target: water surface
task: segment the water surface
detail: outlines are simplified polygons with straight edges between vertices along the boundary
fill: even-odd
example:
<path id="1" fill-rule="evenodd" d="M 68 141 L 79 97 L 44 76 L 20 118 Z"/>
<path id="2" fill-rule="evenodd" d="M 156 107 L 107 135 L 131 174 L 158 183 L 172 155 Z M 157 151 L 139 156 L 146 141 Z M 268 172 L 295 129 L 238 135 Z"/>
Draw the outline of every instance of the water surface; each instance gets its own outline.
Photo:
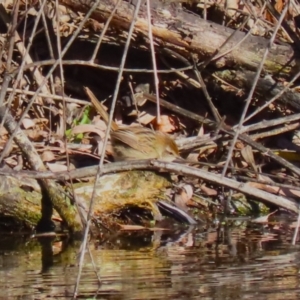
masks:
<path id="1" fill-rule="evenodd" d="M 192 228 L 178 228 L 172 231 L 134 232 L 118 234 L 105 240 L 92 240 L 89 247 L 91 256 L 87 252 L 79 292 L 78 299 L 229 299 L 299 299 L 300 290 L 299 271 L 299 246 L 290 246 L 293 232 L 288 225 L 279 224 L 270 226 L 260 225 L 254 228 L 243 222 L 236 222 L 232 225 L 218 229 Z M 45 238 L 41 239 L 3 234 L 0 240 L 0 299 L 71 299 L 77 274 L 77 256 L 81 241 L 71 242 L 63 238 Z M 96 274 L 102 279 L 100 283 L 97 278 Z"/>

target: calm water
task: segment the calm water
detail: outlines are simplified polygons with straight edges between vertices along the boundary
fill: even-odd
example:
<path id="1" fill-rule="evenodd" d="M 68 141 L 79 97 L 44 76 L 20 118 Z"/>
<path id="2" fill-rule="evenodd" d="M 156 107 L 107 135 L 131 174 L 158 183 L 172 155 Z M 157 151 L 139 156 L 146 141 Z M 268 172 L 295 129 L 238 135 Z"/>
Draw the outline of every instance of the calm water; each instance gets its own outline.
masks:
<path id="1" fill-rule="evenodd" d="M 236 223 L 230 228 L 213 229 L 195 228 L 178 229 L 173 232 L 160 231 L 143 233 L 123 233 L 110 238 L 105 241 L 93 240 L 90 244 L 90 256 L 87 252 L 78 299 L 231 299 L 300 299 L 300 284 L 299 275 L 300 263 L 299 246 L 291 247 L 292 229 L 287 225 L 258 226 L 254 229 L 250 229 L 247 223 Z M 43 238 L 39 239 L 10 236 L 2 234 L 0 240 L 0 299 L 71 299 L 77 273 L 77 255 L 81 242 L 71 242 L 61 239 Z M 96 271 L 101 279 L 101 283 L 97 281 Z M 95 266 L 91 263 L 91 255 L 94 260 Z"/>

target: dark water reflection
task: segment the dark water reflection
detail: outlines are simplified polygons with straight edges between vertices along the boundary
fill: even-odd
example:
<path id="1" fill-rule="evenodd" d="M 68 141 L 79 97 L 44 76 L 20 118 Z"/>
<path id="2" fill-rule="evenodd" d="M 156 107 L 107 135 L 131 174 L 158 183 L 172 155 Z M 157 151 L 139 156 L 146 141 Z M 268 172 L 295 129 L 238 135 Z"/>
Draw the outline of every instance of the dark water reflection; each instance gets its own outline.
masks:
<path id="1" fill-rule="evenodd" d="M 223 228 L 219 231 L 201 228 L 191 229 L 178 229 L 174 232 L 134 233 L 124 233 L 101 243 L 95 240 L 90 243 L 90 249 L 96 264 L 97 271 L 103 282 L 98 283 L 94 267 L 87 253 L 81 282 L 79 299 L 156 299 L 299 299 L 300 286 L 299 275 L 299 247 L 290 247 L 292 231 L 287 226 L 276 229 L 261 226 L 251 230 L 246 224 L 240 223 L 231 228 Z M 0 240 L 0 299 L 70 299 L 73 291 L 77 273 L 76 257 L 80 242 L 71 243 L 63 240 L 45 238 L 40 240 L 36 239 L 11 237 L 3 234 Z"/>

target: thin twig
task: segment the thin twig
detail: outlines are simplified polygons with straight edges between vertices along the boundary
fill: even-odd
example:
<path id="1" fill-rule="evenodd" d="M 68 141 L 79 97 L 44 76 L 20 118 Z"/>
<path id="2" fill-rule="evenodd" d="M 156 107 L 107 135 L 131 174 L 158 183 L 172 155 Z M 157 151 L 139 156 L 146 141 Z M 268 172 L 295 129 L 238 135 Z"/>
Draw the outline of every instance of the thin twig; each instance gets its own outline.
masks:
<path id="1" fill-rule="evenodd" d="M 293 239 L 292 241 L 292 245 L 295 245 L 296 244 L 296 240 L 298 235 L 300 223 L 300 207 L 299 205 L 299 210 L 298 214 L 297 223 L 294 233 Z"/>
<path id="2" fill-rule="evenodd" d="M 253 140 L 257 140 L 260 139 L 277 135 L 287 132 L 292 131 L 298 128 L 299 128 L 300 124 L 298 121 L 297 123 L 295 123 L 283 126 L 284 127 L 277 128 L 264 132 L 262 132 L 255 134 L 250 135 L 250 136 Z"/>
<path id="3" fill-rule="evenodd" d="M 71 65 L 88 66 L 92 67 L 96 69 L 119 72 L 119 68 L 118 67 L 114 67 L 91 62 L 84 60 L 64 60 L 62 61 L 63 65 Z M 52 66 L 55 62 L 56 64 L 56 60 L 52 59 L 48 60 L 44 60 L 32 63 L 25 66 L 24 71 L 31 68 L 35 68 L 45 66 Z M 193 69 L 193 66 L 186 66 L 188 67 L 177 68 L 177 69 L 173 68 L 172 70 L 168 69 L 157 70 L 157 73 L 162 74 L 169 74 L 176 73 L 176 71 L 187 71 Z M 153 69 L 141 69 L 133 68 L 135 69 L 128 68 L 124 68 L 124 72 L 133 73 L 154 73 Z M 14 70 L 11 74 L 12 77 L 17 75 L 18 74 L 18 70 Z"/>
<path id="4" fill-rule="evenodd" d="M 98 52 L 101 44 L 109 26 L 111 21 L 113 18 L 117 10 L 117 9 L 122 1 L 123 0 L 118 0 L 118 1 L 116 4 L 109 17 L 106 21 L 103 29 L 100 36 L 94 49 L 93 54 L 90 60 L 90 62 L 95 63 L 95 59 Z"/>
<path id="5" fill-rule="evenodd" d="M 259 66 L 257 70 L 255 78 L 252 87 L 246 100 L 246 104 L 245 105 L 238 125 L 236 129 L 236 132 L 233 138 L 231 146 L 228 152 L 227 159 L 224 168 L 222 172 L 222 177 L 224 177 L 227 171 L 228 165 L 231 160 L 235 144 L 237 140 L 240 133 L 241 133 L 243 124 L 255 90 L 258 81 L 261 73 L 268 54 L 271 47 L 276 37 L 276 35 L 280 27 L 280 25 L 284 18 L 286 14 L 288 9 L 288 5 L 287 4 L 282 12 L 281 17 L 277 25 L 269 42 L 269 46 L 266 48 Z"/>
<path id="6" fill-rule="evenodd" d="M 298 73 L 294 75 L 294 77 L 290 80 L 288 84 L 282 88 L 282 89 L 278 94 L 273 97 L 263 105 L 259 106 L 255 111 L 245 118 L 244 123 L 246 122 L 255 116 L 265 108 L 269 106 L 271 104 L 287 91 L 300 76 L 300 70 Z"/>
<path id="7" fill-rule="evenodd" d="M 0 98 L 0 106 L 2 106 L 3 105 L 6 94 L 6 90 L 11 80 L 11 76 L 10 72 L 12 71 L 12 62 L 13 52 L 15 45 L 15 33 L 17 25 L 18 18 L 18 14 L 20 1 L 18 0 L 14 2 L 14 6 L 12 12 L 12 20 L 10 20 L 2 3 L 0 4 L 1 6 L 2 16 L 3 20 L 5 20 L 6 25 L 8 28 L 7 39 L 9 42 L 8 51 L 7 51 L 6 72 L 5 70 L 3 81 L 1 85 Z M 1 125 L 2 127 L 3 125 L 3 121 Z M 0 161 L 1 163 L 1 158 Z"/>
<path id="8" fill-rule="evenodd" d="M 214 118 L 217 123 L 221 121 L 222 117 L 220 115 L 218 111 L 214 105 L 210 96 L 208 92 L 202 76 L 199 70 L 198 70 L 194 60 L 194 73 L 195 73 L 200 85 L 207 102 L 210 108 L 212 114 Z"/>
<path id="9" fill-rule="evenodd" d="M 234 189 L 251 196 L 263 200 L 267 201 L 278 206 L 298 213 L 299 209 L 296 201 L 290 200 L 283 197 L 271 194 L 253 187 L 246 184 L 241 184 L 241 183 L 228 178 L 224 178 L 220 175 L 218 175 L 199 169 L 183 165 L 172 163 L 164 162 L 156 160 L 152 160 L 152 164 L 157 167 L 172 172 L 178 172 L 184 175 L 189 176 L 193 176 L 207 180 L 215 184 L 228 187 Z"/>
<path id="10" fill-rule="evenodd" d="M 34 32 L 35 34 L 39 21 L 42 14 L 43 8 L 47 0 L 44 0 L 42 4 L 39 12 L 36 17 L 30 38 L 29 37 L 29 42 L 26 49 L 17 31 L 14 32 L 14 40 L 17 40 L 16 46 L 20 53 L 23 58 L 19 70 L 17 77 L 13 85 L 13 90 L 18 86 L 23 75 L 23 69 L 26 63 L 31 63 L 32 61 L 31 57 L 29 56 L 29 52 L 33 42 Z M 6 155 L 11 146 L 13 140 L 14 134 L 12 134 L 8 140 L 0 156 L 0 163 L 3 159 Z M 43 78 L 39 71 L 36 68 L 33 72 L 35 78 L 40 85 L 43 79 Z M 9 96 L 7 102 L 7 108 L 11 105 L 14 95 L 13 91 Z M 25 111 L 21 117 L 22 120 L 25 116 Z M 28 104 L 27 110 L 32 106 Z M 21 122 L 18 122 L 17 129 Z M 6 91 L 1 89 L 1 93 Z M 3 119 L 5 121 L 5 115 Z M 2 84 L 2 88 L 5 89 L 4 88 Z M 46 93 L 48 92 L 46 89 Z M 1 104 L 1 99 L 0 102 Z"/>
<path id="11" fill-rule="evenodd" d="M 74 289 L 73 298 L 77 297 L 78 290 L 81 277 L 84 259 L 86 247 L 87 247 L 88 236 L 92 218 L 92 214 L 96 192 L 96 186 L 100 177 L 102 173 L 102 169 L 104 161 L 106 146 L 108 141 L 109 133 L 111 127 L 113 116 L 113 112 L 115 107 L 122 78 L 123 74 L 123 71 L 126 60 L 129 47 L 134 28 L 137 18 L 141 3 L 141 0 L 138 0 L 134 12 L 132 19 L 131 25 L 128 32 L 128 35 L 120 66 L 117 80 L 112 101 L 111 111 L 109 116 L 109 120 L 103 144 L 103 147 L 97 173 L 91 198 L 87 217 L 87 221 L 84 233 L 82 244 L 82 251 L 80 254 L 79 262 L 79 266 L 76 283 Z"/>
<path id="12" fill-rule="evenodd" d="M 243 131 L 243 133 L 270 127 L 277 126 L 282 124 L 286 124 L 291 122 L 298 121 L 300 120 L 300 113 L 284 117 L 271 120 L 264 120 L 257 123 L 246 126 L 243 126 L 242 133 Z"/>
<path id="13" fill-rule="evenodd" d="M 155 85 L 155 89 L 157 104 L 156 106 L 157 110 L 157 124 L 160 124 L 161 122 L 160 110 L 159 95 L 159 81 L 157 73 L 157 68 L 156 61 L 154 44 L 152 31 L 151 16 L 150 4 L 150 0 L 147 0 L 147 16 L 148 30 L 148 34 L 150 46 L 152 60 L 154 81 Z"/>
<path id="14" fill-rule="evenodd" d="M 59 62 L 58 60 L 54 60 L 53 65 L 46 76 L 45 76 L 43 81 L 39 86 L 34 96 L 29 101 L 27 106 L 17 124 L 17 128 L 19 128 L 23 120 L 28 113 L 32 105 L 38 96 L 39 92 L 43 89 L 43 87 L 47 82 L 47 81 L 50 77 L 56 68 L 58 66 Z M 94 10 L 98 7 L 100 0 L 97 0 L 93 5 L 88 13 L 86 14 L 81 23 L 75 31 L 62 52 L 61 56 L 63 57 L 81 31 L 84 25 L 91 15 Z M 15 134 L 13 132 L 7 142 L 9 144 L 11 143 L 13 139 Z M 4 155 L 4 151 L 3 151 L 0 157 L 0 163 L 3 159 Z M 1 98 L 1 94 L 0 93 L 0 98 Z M 2 87 L 3 89 L 3 84 Z M 1 91 L 2 93 L 2 88 Z"/>

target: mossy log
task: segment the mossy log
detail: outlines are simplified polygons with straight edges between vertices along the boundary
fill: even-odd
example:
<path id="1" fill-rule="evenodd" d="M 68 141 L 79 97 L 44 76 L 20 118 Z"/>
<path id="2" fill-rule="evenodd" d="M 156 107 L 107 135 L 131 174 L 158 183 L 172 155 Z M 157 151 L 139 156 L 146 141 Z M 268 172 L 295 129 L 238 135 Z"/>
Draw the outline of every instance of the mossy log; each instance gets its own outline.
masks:
<path id="1" fill-rule="evenodd" d="M 93 215 L 95 219 L 101 218 L 105 218 L 107 225 L 112 226 L 116 224 L 113 222 L 121 222 L 116 218 L 112 218 L 112 215 L 127 207 L 139 207 L 147 210 L 157 219 L 161 217 L 160 213 L 155 203 L 159 199 L 165 198 L 164 189 L 172 184 L 166 177 L 150 171 L 131 171 L 106 175 L 102 176 L 96 186 L 96 194 Z M 11 217 L 19 223 L 28 227 L 32 227 L 36 226 L 41 217 L 41 200 L 42 196 L 39 186 L 35 180 L 22 179 L 22 181 L 18 178 L 10 176 L 1 176 L 0 197 L 0 216 L 7 216 Z M 82 212 L 86 215 L 94 186 L 93 181 L 82 183 L 78 183 L 74 185 L 76 196 L 83 205 L 79 205 L 84 211 Z M 69 209 L 75 210 L 75 207 Z"/>

